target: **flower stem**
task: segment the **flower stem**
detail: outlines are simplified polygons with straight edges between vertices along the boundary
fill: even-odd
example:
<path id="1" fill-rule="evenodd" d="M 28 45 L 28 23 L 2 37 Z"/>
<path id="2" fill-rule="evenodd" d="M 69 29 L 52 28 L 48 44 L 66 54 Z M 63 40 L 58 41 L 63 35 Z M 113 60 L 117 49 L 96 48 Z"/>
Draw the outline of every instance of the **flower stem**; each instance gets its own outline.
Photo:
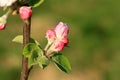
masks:
<path id="1" fill-rule="evenodd" d="M 31 22 L 31 18 L 29 18 L 29 19 L 24 21 L 23 32 L 23 47 L 24 47 L 29 43 L 30 39 L 30 34 Z M 28 80 L 29 73 L 31 69 L 32 68 L 28 68 L 28 58 L 23 55 L 22 56 L 22 68 L 20 80 Z"/>
<path id="2" fill-rule="evenodd" d="M 7 16 L 13 11 L 10 7 L 9 10 L 4 14 Z"/>
<path id="3" fill-rule="evenodd" d="M 46 51 L 47 51 L 50 45 L 48 42 L 44 49 Z"/>

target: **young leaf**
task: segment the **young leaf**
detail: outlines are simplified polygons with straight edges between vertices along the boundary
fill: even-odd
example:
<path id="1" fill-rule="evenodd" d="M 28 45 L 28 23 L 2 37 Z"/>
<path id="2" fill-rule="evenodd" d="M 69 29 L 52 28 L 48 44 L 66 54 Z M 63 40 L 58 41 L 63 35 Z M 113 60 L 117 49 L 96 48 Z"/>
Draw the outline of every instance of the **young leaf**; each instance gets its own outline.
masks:
<path id="1" fill-rule="evenodd" d="M 39 66 L 43 69 L 49 64 L 49 59 L 47 57 L 43 56 L 42 57 L 38 57 L 38 62 Z"/>
<path id="2" fill-rule="evenodd" d="M 33 7 L 37 7 L 41 5 L 44 1 L 45 0 L 29 0 L 29 5 Z"/>
<path id="3" fill-rule="evenodd" d="M 30 43 L 37 43 L 35 44 L 40 45 L 38 41 L 37 41 L 32 38 L 30 38 Z"/>
<path id="4" fill-rule="evenodd" d="M 24 48 L 23 52 L 24 56 L 28 58 L 28 67 L 32 66 L 33 65 L 38 64 L 38 58 L 43 56 L 43 51 L 42 50 L 37 44 L 33 43 L 28 43 L 30 44 L 27 44 Z"/>
<path id="5" fill-rule="evenodd" d="M 33 51 L 31 55 L 28 59 L 28 66 L 31 67 L 29 66 L 37 64 L 37 59 L 39 55 L 38 54 L 36 51 Z"/>
<path id="6" fill-rule="evenodd" d="M 71 71 L 71 67 L 68 59 L 66 59 L 68 58 L 61 54 L 55 54 L 52 58 L 53 61 L 58 68 L 59 69 L 66 73 L 69 73 Z"/>
<path id="7" fill-rule="evenodd" d="M 24 56 L 29 57 L 35 53 L 35 51 L 37 55 L 38 54 L 40 56 L 44 55 L 43 54 L 42 48 L 41 50 L 40 47 L 34 43 L 30 43 L 28 44 L 24 47 L 24 48 L 23 52 Z"/>
<path id="8" fill-rule="evenodd" d="M 21 35 L 19 35 L 15 37 L 12 41 L 17 43 L 21 43 L 22 45 L 23 41 L 23 36 Z M 35 44 L 40 45 L 38 41 L 37 41 L 32 38 L 30 38 L 30 43 L 37 43 Z"/>
<path id="9" fill-rule="evenodd" d="M 12 41 L 17 43 L 21 43 L 22 45 L 23 41 L 23 36 L 21 35 L 19 35 L 15 37 Z"/>

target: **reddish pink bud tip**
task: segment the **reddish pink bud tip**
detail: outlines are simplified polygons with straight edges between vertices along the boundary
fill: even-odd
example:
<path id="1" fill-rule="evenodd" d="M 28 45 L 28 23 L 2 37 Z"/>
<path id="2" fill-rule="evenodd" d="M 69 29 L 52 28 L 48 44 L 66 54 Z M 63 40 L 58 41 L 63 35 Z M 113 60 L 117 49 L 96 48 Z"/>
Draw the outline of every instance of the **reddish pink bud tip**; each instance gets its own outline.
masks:
<path id="1" fill-rule="evenodd" d="M 0 23 L 0 30 L 4 30 L 6 26 L 5 24 Z"/>
<path id="2" fill-rule="evenodd" d="M 30 18 L 32 15 L 32 11 L 31 7 L 23 6 L 22 6 L 19 11 L 20 17 L 20 18 L 24 20 Z"/>
<path id="3" fill-rule="evenodd" d="M 64 43 L 62 41 L 58 41 L 54 43 L 55 51 L 62 51 L 64 47 Z"/>
<path id="4" fill-rule="evenodd" d="M 46 33 L 46 37 L 49 39 L 52 39 L 56 37 L 55 31 L 51 29 L 52 30 L 48 30 Z"/>
<path id="5" fill-rule="evenodd" d="M 64 38 L 61 40 L 64 44 L 65 47 L 69 42 L 69 39 L 68 38 Z"/>

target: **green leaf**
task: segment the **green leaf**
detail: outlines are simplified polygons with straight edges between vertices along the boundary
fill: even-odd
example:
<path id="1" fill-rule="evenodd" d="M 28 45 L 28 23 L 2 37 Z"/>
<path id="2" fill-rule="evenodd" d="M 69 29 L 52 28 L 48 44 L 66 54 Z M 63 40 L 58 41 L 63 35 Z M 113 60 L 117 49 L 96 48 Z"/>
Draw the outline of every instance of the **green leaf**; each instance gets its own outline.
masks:
<path id="1" fill-rule="evenodd" d="M 29 57 L 33 54 L 36 53 L 40 56 L 44 55 L 43 54 L 43 51 L 42 50 L 37 44 L 33 43 L 28 43 L 30 44 L 27 44 L 24 48 L 23 52 L 24 56 Z"/>
<path id="2" fill-rule="evenodd" d="M 52 61 L 53 60 L 55 64 L 58 68 L 59 69 L 66 73 L 69 73 L 71 70 L 71 66 L 68 59 L 66 59 L 68 58 L 61 54 L 56 54 L 52 57 Z"/>
<path id="3" fill-rule="evenodd" d="M 41 5 L 44 1 L 45 0 L 29 0 L 29 5 L 33 7 L 37 7 Z"/>
<path id="4" fill-rule="evenodd" d="M 30 38 L 30 43 L 37 43 L 35 44 L 40 45 L 38 41 L 33 39 L 34 38 Z"/>
<path id="5" fill-rule="evenodd" d="M 38 64 L 38 58 L 43 56 L 43 54 L 44 54 L 42 50 L 37 44 L 33 43 L 31 43 L 27 44 L 24 48 L 23 53 L 24 56 L 28 58 L 28 67 L 32 66 L 33 65 Z"/>
<path id="6" fill-rule="evenodd" d="M 29 68 L 32 64 L 33 65 L 37 64 L 37 59 L 39 55 L 38 54 L 36 51 L 33 51 L 31 55 L 30 57 L 29 55 L 28 62 L 28 63 Z"/>
<path id="7" fill-rule="evenodd" d="M 40 67 L 44 69 L 49 63 L 50 62 L 48 58 L 44 56 L 40 57 L 38 57 L 38 63 Z"/>
<path id="8" fill-rule="evenodd" d="M 14 42 L 23 44 L 23 36 L 21 35 L 19 35 L 15 37 L 12 41 Z M 37 43 L 35 44 L 40 45 L 38 41 L 37 41 L 32 38 L 30 38 L 30 43 Z"/>
<path id="9" fill-rule="evenodd" d="M 12 41 L 17 43 L 21 43 L 22 45 L 23 41 L 23 36 L 21 35 L 19 35 L 15 37 Z"/>

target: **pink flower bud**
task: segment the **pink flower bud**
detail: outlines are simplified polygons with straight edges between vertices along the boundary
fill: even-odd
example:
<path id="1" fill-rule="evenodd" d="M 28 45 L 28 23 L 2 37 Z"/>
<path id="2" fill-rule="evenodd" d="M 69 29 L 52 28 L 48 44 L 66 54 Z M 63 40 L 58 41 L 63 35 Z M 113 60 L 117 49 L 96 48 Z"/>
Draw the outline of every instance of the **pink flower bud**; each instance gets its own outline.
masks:
<path id="1" fill-rule="evenodd" d="M 0 23 L 0 30 L 4 30 L 6 26 L 6 24 L 4 24 Z"/>
<path id="2" fill-rule="evenodd" d="M 6 26 L 6 23 L 7 15 L 2 15 L 4 16 L 0 17 L 0 30 L 4 30 Z"/>
<path id="3" fill-rule="evenodd" d="M 48 39 L 48 43 L 49 45 L 54 42 L 55 38 L 56 38 L 56 34 L 54 30 L 50 29 L 52 30 L 48 30 L 46 33 L 46 38 Z"/>
<path id="4" fill-rule="evenodd" d="M 61 41 L 56 41 L 54 44 L 54 51 L 59 51 L 63 50 L 64 46 L 64 43 Z"/>
<path id="5" fill-rule="evenodd" d="M 51 29 L 52 30 L 48 30 L 46 33 L 46 37 L 49 39 L 52 39 L 56 37 L 55 31 Z"/>
<path id="6" fill-rule="evenodd" d="M 55 27 L 55 30 L 57 38 L 61 39 L 67 37 L 68 33 L 69 33 L 69 29 L 67 25 L 62 22 L 58 22 L 60 23 Z"/>
<path id="7" fill-rule="evenodd" d="M 61 40 L 64 44 L 65 47 L 69 42 L 69 39 L 68 38 L 64 38 Z"/>
<path id="8" fill-rule="evenodd" d="M 31 17 L 32 15 L 32 11 L 31 7 L 23 6 L 22 6 L 19 11 L 20 17 L 21 19 L 25 20 Z"/>

